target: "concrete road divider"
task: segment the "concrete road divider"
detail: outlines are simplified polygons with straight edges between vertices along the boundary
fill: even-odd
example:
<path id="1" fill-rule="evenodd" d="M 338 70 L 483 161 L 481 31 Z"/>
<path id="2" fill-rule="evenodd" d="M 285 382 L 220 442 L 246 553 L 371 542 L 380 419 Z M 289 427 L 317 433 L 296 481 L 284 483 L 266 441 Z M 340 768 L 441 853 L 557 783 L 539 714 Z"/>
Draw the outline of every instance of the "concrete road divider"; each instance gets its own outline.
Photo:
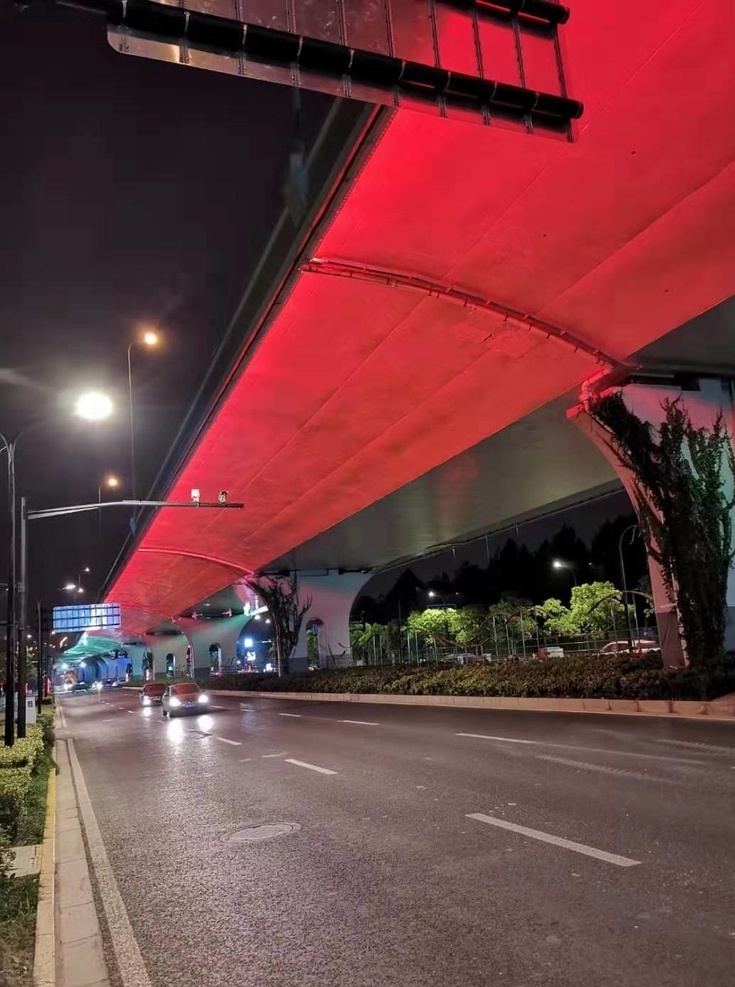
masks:
<path id="1" fill-rule="evenodd" d="M 586 698 L 547 698 L 374 694 L 283 692 L 218 690 L 210 690 L 210 695 L 315 702 L 341 702 L 481 709 L 494 709 L 627 715 L 666 716 L 679 718 L 730 720 L 735 718 L 735 695 L 712 701 L 656 700 L 641 700 Z"/>

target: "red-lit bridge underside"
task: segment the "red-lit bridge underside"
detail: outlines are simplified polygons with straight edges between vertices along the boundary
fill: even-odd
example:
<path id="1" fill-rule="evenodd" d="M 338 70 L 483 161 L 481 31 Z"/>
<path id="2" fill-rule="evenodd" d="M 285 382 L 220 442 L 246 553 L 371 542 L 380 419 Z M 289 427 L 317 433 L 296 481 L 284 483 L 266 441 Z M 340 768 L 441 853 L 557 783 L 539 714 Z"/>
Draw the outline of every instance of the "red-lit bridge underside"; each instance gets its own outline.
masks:
<path id="1" fill-rule="evenodd" d="M 732 126 L 732 52 L 735 48 L 735 12 L 727 0 L 642 5 L 632 0 L 610 4 L 577 0 L 564 36 L 571 91 L 587 105 L 577 143 L 569 144 L 436 119 L 406 110 L 394 116 L 326 232 L 255 353 L 170 491 L 171 499 L 186 499 L 194 486 L 210 497 L 221 487 L 246 504 L 244 512 L 160 512 L 107 595 L 125 606 L 130 630 L 140 632 L 271 561 L 576 386 L 598 368 L 594 348 L 621 360 L 735 292 L 735 130 Z M 528 328 L 498 312 L 424 290 L 434 282 L 533 316 L 570 332 L 567 343 Z M 368 279 L 324 274 L 323 262 L 342 275 L 361 267 L 373 272 Z M 397 272 L 397 284 L 375 272 Z"/>

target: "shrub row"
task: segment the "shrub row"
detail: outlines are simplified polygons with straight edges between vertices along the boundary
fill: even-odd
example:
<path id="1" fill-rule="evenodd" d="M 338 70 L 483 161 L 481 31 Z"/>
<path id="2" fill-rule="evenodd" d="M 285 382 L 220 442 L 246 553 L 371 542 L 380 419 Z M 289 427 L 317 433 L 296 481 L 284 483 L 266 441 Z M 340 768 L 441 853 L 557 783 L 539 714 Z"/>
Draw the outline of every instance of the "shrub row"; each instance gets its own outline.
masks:
<path id="1" fill-rule="evenodd" d="M 273 674 L 228 675 L 209 679 L 206 684 L 210 689 L 371 694 L 490 696 L 557 698 L 657 699 L 711 699 L 735 690 L 735 658 L 728 656 L 705 676 L 692 670 L 672 671 L 663 668 L 657 655 L 635 658 L 619 655 L 595 658 L 566 657 L 541 661 L 505 661 L 494 664 L 444 667 L 364 667 L 294 674 L 279 678 Z"/>
<path id="2" fill-rule="evenodd" d="M 44 750 L 44 739 L 50 726 L 49 712 L 44 711 L 40 718 L 41 722 L 27 727 L 27 734 L 25 738 L 17 740 L 12 748 L 0 748 L 0 832 L 5 834 L 12 841 L 16 836 L 23 821 L 26 809 L 26 802 L 31 786 L 33 773 Z"/>

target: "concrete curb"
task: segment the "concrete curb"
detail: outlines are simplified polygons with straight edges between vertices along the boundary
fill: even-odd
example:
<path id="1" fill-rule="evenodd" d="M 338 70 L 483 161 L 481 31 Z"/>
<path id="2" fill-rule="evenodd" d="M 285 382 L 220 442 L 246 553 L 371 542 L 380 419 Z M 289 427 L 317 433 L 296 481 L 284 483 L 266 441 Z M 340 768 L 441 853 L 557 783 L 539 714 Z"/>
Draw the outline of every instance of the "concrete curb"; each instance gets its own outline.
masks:
<path id="1" fill-rule="evenodd" d="M 59 773 L 56 860 L 56 888 L 57 980 L 51 982 L 60 987 L 109 987 L 109 982 L 102 935 L 95 901 L 82 826 L 82 817 L 73 760 L 70 753 L 71 743 L 62 710 L 58 719 L 66 735 L 57 739 Z"/>
<path id="2" fill-rule="evenodd" d="M 667 717 L 679 719 L 701 719 L 731 721 L 735 718 L 735 700 L 699 701 L 652 700 L 580 699 L 424 695 L 358 694 L 216 690 L 208 690 L 212 695 L 320 702 L 343 702 L 394 705 L 405 705 L 481 709 L 494 709 L 557 712 L 564 712 Z"/>
<path id="3" fill-rule="evenodd" d="M 33 987 L 53 987 L 56 983 L 55 966 L 56 958 L 55 901 L 56 838 L 56 748 L 54 744 L 51 751 L 53 766 L 48 777 L 47 804 L 42 849 L 42 856 L 38 892 L 33 973 Z"/>

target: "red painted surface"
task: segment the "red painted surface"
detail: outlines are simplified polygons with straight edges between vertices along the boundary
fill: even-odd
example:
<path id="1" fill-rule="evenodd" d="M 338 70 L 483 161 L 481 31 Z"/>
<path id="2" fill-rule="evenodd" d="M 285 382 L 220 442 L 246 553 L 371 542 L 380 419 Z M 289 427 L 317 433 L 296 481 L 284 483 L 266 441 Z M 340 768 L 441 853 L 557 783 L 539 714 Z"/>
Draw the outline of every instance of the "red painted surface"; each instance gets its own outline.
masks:
<path id="1" fill-rule="evenodd" d="M 318 248 L 315 256 L 404 272 L 448 283 L 564 326 L 618 357 L 625 357 L 724 299 L 735 291 L 735 129 L 732 125 L 732 52 L 735 48 L 735 8 L 726 0 L 653 2 L 577 0 L 564 36 L 571 91 L 587 104 L 577 142 L 571 145 L 404 112 L 396 115 Z M 247 506 L 243 512 L 160 512 L 142 541 L 145 547 L 192 551 L 254 570 L 464 450 L 578 384 L 596 368 L 591 358 L 502 322 L 501 317 L 385 286 L 304 273 L 172 490 L 171 499 L 187 499 L 193 486 L 210 498 L 222 487 Z M 214 562 L 139 553 L 132 557 L 108 597 L 154 615 L 175 613 L 232 581 L 232 572 Z"/>

